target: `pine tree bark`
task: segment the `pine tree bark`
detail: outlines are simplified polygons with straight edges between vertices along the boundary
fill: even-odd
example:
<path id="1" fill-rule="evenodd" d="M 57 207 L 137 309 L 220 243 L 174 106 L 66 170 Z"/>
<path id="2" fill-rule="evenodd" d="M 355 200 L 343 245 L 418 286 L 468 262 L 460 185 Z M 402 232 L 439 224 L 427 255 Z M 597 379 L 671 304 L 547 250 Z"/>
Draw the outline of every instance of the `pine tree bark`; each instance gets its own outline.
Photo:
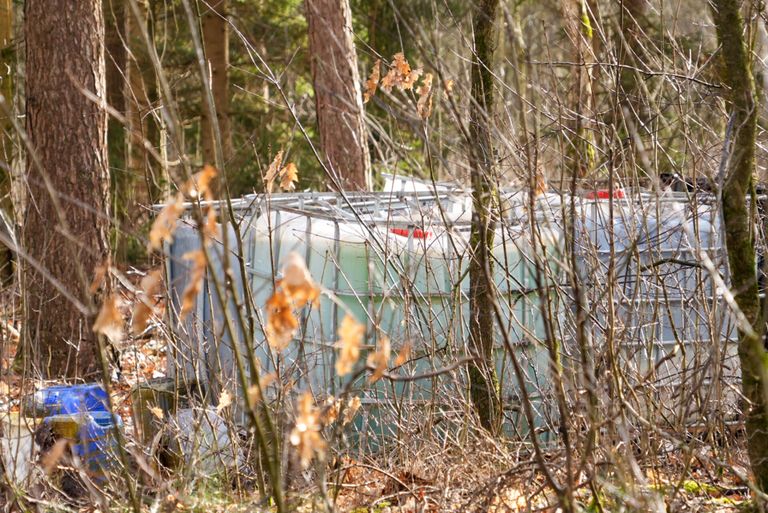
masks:
<path id="1" fill-rule="evenodd" d="M 348 0 L 306 0 L 311 68 L 315 95 L 316 111 L 321 147 L 326 157 L 328 166 L 343 188 L 353 190 L 369 190 L 371 181 L 370 157 L 368 148 L 357 58 L 352 36 L 351 14 Z"/>
<path id="2" fill-rule="evenodd" d="M 101 0 L 27 0 L 25 10 L 26 66 L 26 130 L 35 155 L 28 158 L 27 178 L 29 197 L 23 234 L 24 249 L 31 259 L 25 263 L 25 341 L 31 350 L 32 362 L 46 377 L 81 376 L 98 371 L 97 345 L 92 330 L 94 310 L 88 288 L 95 269 L 108 255 L 108 205 L 109 177 L 107 163 L 107 118 L 105 109 L 85 97 L 81 88 L 105 99 L 104 23 Z"/>
<path id="3" fill-rule="evenodd" d="M 497 16 L 500 0 L 482 0 L 476 3 L 474 14 L 474 54 L 471 66 L 470 132 L 474 144 L 469 149 L 469 160 L 473 193 L 473 212 L 470 241 L 472 256 L 469 266 L 470 288 L 470 349 L 482 359 L 469 365 L 470 396 L 483 426 L 493 432 L 499 429 L 501 418 L 501 400 L 498 380 L 495 369 L 494 345 L 493 269 L 492 252 L 495 229 L 494 207 L 498 193 L 496 185 L 495 164 L 496 159 L 493 144 L 491 126 L 494 104 L 492 68 L 497 37 Z"/>
<path id="4" fill-rule="evenodd" d="M 229 24 L 227 18 L 227 0 L 208 0 L 201 4 L 202 14 L 202 33 L 205 57 L 209 69 L 211 90 L 214 102 L 221 144 L 221 155 L 216 156 L 216 136 L 206 103 L 202 100 L 202 122 L 201 126 L 203 157 L 205 163 L 221 166 L 230 158 L 232 150 L 231 131 L 229 113 L 230 104 L 229 99 Z"/>
<path id="5" fill-rule="evenodd" d="M 762 318 L 756 270 L 755 235 L 746 198 L 754 192 L 755 155 L 757 115 L 757 98 L 750 57 L 743 37 L 744 21 L 740 13 L 738 0 L 712 0 L 711 6 L 724 68 L 723 78 L 727 89 L 728 110 L 734 130 L 727 167 L 727 175 L 722 193 L 722 208 L 732 289 L 738 306 L 753 330 L 740 329 L 738 347 L 742 376 L 742 391 L 748 403 L 744 414 L 749 458 L 756 484 L 762 492 L 768 492 L 768 399 L 765 392 L 768 377 L 767 356 L 762 341 L 766 321 Z"/>

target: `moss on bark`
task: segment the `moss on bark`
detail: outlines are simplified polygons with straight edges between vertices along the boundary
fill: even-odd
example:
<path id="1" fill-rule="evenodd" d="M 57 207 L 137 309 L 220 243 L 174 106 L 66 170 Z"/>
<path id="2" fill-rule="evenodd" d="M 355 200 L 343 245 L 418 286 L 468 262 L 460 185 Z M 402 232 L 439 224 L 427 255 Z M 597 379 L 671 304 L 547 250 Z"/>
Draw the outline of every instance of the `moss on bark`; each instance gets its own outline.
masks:
<path id="1" fill-rule="evenodd" d="M 737 0 L 714 0 L 711 4 L 723 64 L 726 71 L 723 78 L 728 90 L 729 111 L 734 129 L 727 169 L 727 175 L 722 193 L 722 204 L 725 233 L 732 287 L 737 305 L 753 329 L 739 329 L 739 356 L 741 365 L 743 394 L 748 401 L 745 417 L 749 457 L 756 484 L 763 492 L 768 491 L 768 412 L 766 408 L 766 353 L 762 343 L 765 320 L 761 318 L 756 269 L 755 242 L 750 213 L 746 199 L 753 191 L 753 176 L 755 165 L 756 104 L 755 87 L 749 56 L 743 37 L 744 23 Z"/>
<path id="2" fill-rule="evenodd" d="M 492 64 L 497 37 L 496 23 L 499 0 L 481 0 L 476 5 L 474 13 L 474 55 L 471 69 L 472 79 L 472 96 L 470 108 L 470 131 L 474 144 L 470 147 L 469 152 L 473 191 L 473 214 L 470 243 L 472 250 L 472 259 L 469 266 L 470 284 L 470 349 L 481 358 L 470 365 L 469 374 L 471 399 L 483 426 L 493 432 L 499 429 L 501 418 L 501 401 L 498 380 L 495 369 L 493 351 L 494 347 L 493 266 L 491 253 L 495 231 L 494 208 L 497 192 L 494 169 L 495 156 L 492 142 L 491 125 L 494 104 Z"/>

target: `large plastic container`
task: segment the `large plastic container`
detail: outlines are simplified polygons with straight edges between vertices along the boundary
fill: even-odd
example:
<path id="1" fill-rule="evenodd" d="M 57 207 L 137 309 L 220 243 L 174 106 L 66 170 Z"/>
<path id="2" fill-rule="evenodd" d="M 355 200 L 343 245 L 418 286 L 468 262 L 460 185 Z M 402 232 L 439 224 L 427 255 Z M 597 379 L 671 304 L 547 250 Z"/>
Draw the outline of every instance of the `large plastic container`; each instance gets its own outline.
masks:
<path id="1" fill-rule="evenodd" d="M 650 409 L 671 423 L 701 423 L 712 409 L 737 411 L 736 385 L 739 379 L 735 325 L 711 274 L 702 262 L 708 258 L 727 283 L 727 268 L 722 240 L 719 214 L 712 203 L 685 201 L 681 198 L 651 197 L 646 195 L 632 200 L 613 200 L 612 208 L 607 200 L 584 201 L 580 204 L 577 219 L 577 246 L 580 256 L 582 278 L 588 286 L 590 307 L 595 313 L 594 354 L 604 354 L 609 326 L 620 348 L 618 365 L 640 407 Z M 615 274 L 613 297 L 607 298 L 605 284 L 610 282 L 609 271 Z M 613 307 L 613 322 L 609 321 L 609 306 Z"/>
<path id="2" fill-rule="evenodd" d="M 395 352 L 407 342 L 412 348 L 411 361 L 396 372 L 412 376 L 438 371 L 468 354 L 469 226 L 463 220 L 471 218 L 469 196 L 414 194 L 296 196 L 294 205 L 282 199 L 250 209 L 239 222 L 250 297 L 260 320 L 265 319 L 264 305 L 271 294 L 285 257 L 292 251 L 303 256 L 314 279 L 339 300 L 322 299 L 318 307 L 300 312 L 300 332 L 279 358 L 269 348 L 261 325 L 254 326 L 254 349 L 263 373 L 277 371 L 291 381 L 293 390 L 310 389 L 318 396 L 337 395 L 347 384 L 347 378 L 338 377 L 335 370 L 337 331 L 347 311 L 367 327 L 366 343 L 371 349 L 383 335 L 390 338 Z M 525 198 L 515 196 L 509 200 L 509 219 L 496 233 L 493 254 L 500 306 L 512 347 L 524 370 L 526 387 L 536 403 L 536 428 L 542 432 L 555 429 L 548 401 L 550 390 L 548 345 L 544 342 L 546 309 L 558 318 L 561 307 L 552 286 L 558 281 L 563 239 L 554 222 L 542 222 L 531 232 Z M 229 305 L 230 316 L 235 318 L 236 304 L 245 305 L 246 291 L 239 288 L 222 300 L 216 298 L 207 279 L 191 316 L 178 325 L 179 343 L 190 336 L 188 346 L 170 350 L 171 374 L 210 384 L 215 381 L 237 395 L 240 389 L 234 347 L 246 354 L 244 331 L 236 324 L 237 342 L 221 327 L 223 303 Z M 424 407 L 455 408 L 468 393 L 464 366 L 452 372 L 427 379 L 370 386 L 362 380 L 354 386 L 361 388 L 373 439 L 397 431 L 407 410 L 415 423 L 424 415 Z M 510 421 L 509 432 L 527 436 L 530 430 L 519 411 L 520 392 L 508 352 L 498 333 L 497 365 Z M 199 235 L 188 226 L 181 225 L 170 249 L 168 270 L 174 307 L 188 281 L 188 270 L 181 260 L 182 254 L 199 247 Z M 239 261 L 231 254 L 230 264 L 236 285 L 241 283 Z M 546 198 L 537 202 L 537 216 L 548 206 L 550 220 L 556 207 Z M 221 243 L 210 245 L 215 256 L 222 254 Z M 219 255 L 215 268 L 223 267 L 224 259 Z M 462 420 L 466 412 L 453 411 Z M 235 247 L 231 231 L 230 250 Z"/>

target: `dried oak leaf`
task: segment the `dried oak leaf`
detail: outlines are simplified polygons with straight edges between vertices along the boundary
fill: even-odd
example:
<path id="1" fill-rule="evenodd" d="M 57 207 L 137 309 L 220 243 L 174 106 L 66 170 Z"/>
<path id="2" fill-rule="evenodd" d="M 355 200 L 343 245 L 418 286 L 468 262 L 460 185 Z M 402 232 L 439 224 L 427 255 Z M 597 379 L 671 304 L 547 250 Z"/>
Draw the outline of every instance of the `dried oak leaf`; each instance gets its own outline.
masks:
<path id="1" fill-rule="evenodd" d="M 307 468 L 314 457 L 317 456 L 320 460 L 324 459 L 326 446 L 325 440 L 322 438 L 321 431 L 322 427 L 320 423 L 319 412 L 314 404 L 314 400 L 310 392 L 304 392 L 299 399 L 298 404 L 296 421 L 294 427 L 291 432 L 289 440 L 292 445 L 298 449 L 301 464 L 303 468 Z"/>
<path id="2" fill-rule="evenodd" d="M 339 340 L 336 345 L 339 350 L 339 355 L 336 364 L 336 371 L 339 376 L 348 375 L 359 358 L 362 339 L 365 332 L 365 327 L 357 321 L 351 315 L 347 314 L 342 321 L 341 325 L 338 330 Z"/>
<path id="3" fill-rule="evenodd" d="M 406 363 L 410 359 L 411 347 L 410 342 L 406 342 L 401 349 L 396 358 L 394 362 L 394 367 L 399 367 Z"/>
<path id="4" fill-rule="evenodd" d="M 232 404 L 233 399 L 231 394 L 228 390 L 224 390 L 220 395 L 218 404 L 216 408 L 216 412 L 219 413 Z"/>
<path id="5" fill-rule="evenodd" d="M 280 188 L 284 191 L 293 191 L 295 188 L 295 183 L 298 182 L 298 170 L 295 164 L 291 162 L 282 168 L 280 172 Z"/>
<path id="6" fill-rule="evenodd" d="M 118 297 L 114 294 L 112 294 L 105 299 L 94 323 L 93 327 L 93 331 L 106 337 L 113 343 L 120 342 L 123 338 L 123 319 L 118 307 Z"/>
<path id="7" fill-rule="evenodd" d="M 207 263 L 204 250 L 196 250 L 183 254 L 182 259 L 192 261 L 192 267 L 190 271 L 190 280 L 182 295 L 182 306 L 179 315 L 182 320 L 191 312 L 195 305 L 197 297 L 201 289 L 206 268 Z"/>
<path id="8" fill-rule="evenodd" d="M 431 73 L 427 73 L 424 77 L 421 85 L 418 90 L 419 98 L 417 104 L 417 112 L 421 119 L 427 119 L 430 115 L 432 111 L 432 86 L 433 76 Z"/>
<path id="9" fill-rule="evenodd" d="M 347 406 L 344 412 L 343 424 L 345 425 L 350 423 L 353 419 L 361 406 L 361 401 L 360 397 L 356 396 L 348 400 Z"/>
<path id="10" fill-rule="evenodd" d="M 265 335 L 270 346 L 277 351 L 283 351 L 289 344 L 299 324 L 293 312 L 292 306 L 287 296 L 282 289 L 276 288 L 275 292 L 267 301 L 265 306 L 267 311 L 267 324 L 265 330 Z"/>
<path id="11" fill-rule="evenodd" d="M 162 421 L 164 418 L 164 414 L 162 409 L 156 406 L 152 406 L 154 407 L 149 407 L 149 410 L 151 414 L 157 418 L 157 419 Z"/>
<path id="12" fill-rule="evenodd" d="M 384 374 L 387 368 L 391 352 L 391 345 L 388 337 L 383 337 L 378 340 L 376 351 L 368 355 L 367 362 L 367 366 L 373 371 L 369 379 L 369 383 L 373 383 L 379 380 Z"/>
<path id="13" fill-rule="evenodd" d="M 64 455 L 71 442 L 69 439 L 63 438 L 59 438 L 54 444 L 42 457 L 41 464 L 45 473 L 49 475 L 58 467 L 58 463 Z"/>
<path id="14" fill-rule="evenodd" d="M 182 193 L 179 193 L 170 200 L 163 208 L 154 221 L 150 230 L 149 237 L 148 251 L 158 250 L 162 247 L 163 241 L 172 242 L 173 238 L 173 234 L 176 228 L 178 219 L 184 210 L 184 197 Z"/>
<path id="15" fill-rule="evenodd" d="M 365 83 L 365 87 L 363 95 L 363 102 L 366 103 L 372 98 L 375 93 L 377 89 L 380 78 L 380 74 L 381 60 L 377 59 L 366 82 Z"/>
<path id="16" fill-rule="evenodd" d="M 277 152 L 277 153 L 268 168 L 264 178 L 266 192 L 271 193 L 273 188 L 274 183 L 277 178 L 282 167 L 283 151 L 281 150 Z"/>
<path id="17" fill-rule="evenodd" d="M 286 294 L 293 302 L 296 308 L 303 308 L 307 303 L 311 304 L 320 296 L 320 289 L 314 282 L 306 266 L 304 259 L 296 252 L 292 252 L 287 255 L 282 268 L 283 279 L 281 281 L 281 285 Z"/>
<path id="18" fill-rule="evenodd" d="M 402 52 L 393 55 L 393 61 L 388 72 L 381 80 L 380 87 L 389 93 L 394 86 L 401 91 L 411 90 L 416 82 L 423 72 L 421 69 L 412 69 Z"/>
<path id="19" fill-rule="evenodd" d="M 133 334 L 141 334 L 146 328 L 150 319 L 155 312 L 155 305 L 154 296 L 159 292 L 163 275 L 161 269 L 155 269 L 146 274 L 142 279 L 140 283 L 140 290 L 137 295 L 137 300 L 134 306 L 131 323 Z"/>
<path id="20" fill-rule="evenodd" d="M 214 167 L 206 164 L 201 171 L 193 175 L 190 181 L 185 185 L 184 189 L 187 195 L 192 199 L 201 198 L 208 200 L 213 200 L 213 195 L 212 182 L 218 175 L 218 170 Z"/>

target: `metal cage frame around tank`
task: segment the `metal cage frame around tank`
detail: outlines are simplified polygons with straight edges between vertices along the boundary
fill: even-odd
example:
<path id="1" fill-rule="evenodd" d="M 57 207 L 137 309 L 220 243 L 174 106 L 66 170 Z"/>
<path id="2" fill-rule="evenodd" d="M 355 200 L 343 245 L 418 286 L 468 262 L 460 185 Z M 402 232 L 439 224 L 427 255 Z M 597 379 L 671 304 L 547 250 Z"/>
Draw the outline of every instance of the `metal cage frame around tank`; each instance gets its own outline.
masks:
<path id="1" fill-rule="evenodd" d="M 423 220 L 405 219 L 393 219 L 399 211 L 413 210 L 415 204 L 423 206 L 435 206 L 437 199 L 448 198 L 448 195 L 442 193 L 436 198 L 434 194 L 414 193 L 399 193 L 394 197 L 401 198 L 394 202 L 390 199 L 394 196 L 388 192 L 378 194 L 356 195 L 352 197 L 352 201 L 327 194 L 317 195 L 313 194 L 290 198 L 294 201 L 276 201 L 272 199 L 259 198 L 249 199 L 238 203 L 238 208 L 245 212 L 243 224 L 246 228 L 243 233 L 248 233 L 256 222 L 268 213 L 274 213 L 280 215 L 303 217 L 305 225 L 303 232 L 310 238 L 313 230 L 312 223 L 326 222 L 335 223 L 335 238 L 337 242 L 335 250 L 337 263 L 339 259 L 339 239 L 341 231 L 340 225 L 344 223 L 351 223 L 364 228 L 371 235 L 370 240 L 376 242 L 377 237 L 373 236 L 378 228 L 383 224 L 388 229 L 401 229 L 412 235 L 414 229 L 420 226 L 424 229 Z M 509 296 L 516 296 L 518 300 L 508 302 L 513 310 L 518 307 L 516 301 L 523 303 L 529 302 L 528 297 L 533 291 L 523 285 L 530 282 L 530 277 L 525 275 L 528 263 L 518 263 L 522 270 L 518 269 L 512 270 L 518 273 L 518 289 L 512 289 L 509 272 L 504 272 L 497 280 L 500 286 L 507 286 L 505 294 Z M 532 390 L 546 388 L 546 377 L 547 357 L 539 355 L 533 363 L 528 363 L 526 369 L 530 372 L 532 379 L 541 380 L 531 386 Z M 339 284 L 339 265 L 331 287 L 337 296 L 342 296 L 359 298 L 366 295 L 371 299 L 373 291 L 342 290 Z M 249 281 L 261 280 L 262 285 L 270 285 L 272 277 L 272 269 L 267 270 L 256 268 L 246 272 L 252 276 Z M 433 220 L 434 224 L 446 230 L 457 230 L 466 232 L 469 226 L 466 222 L 444 223 L 444 213 L 441 212 L 438 220 Z M 455 291 L 451 291 L 456 284 L 450 282 L 449 291 L 427 290 L 424 295 L 431 301 L 436 298 L 451 299 Z M 185 239 L 183 233 L 171 247 L 169 262 L 176 261 L 182 252 L 192 248 L 178 243 Z M 340 317 L 338 306 L 335 302 L 332 307 L 334 310 L 331 315 L 332 327 L 324 333 L 324 338 L 334 340 L 329 336 L 336 331 Z M 519 412 L 509 414 L 515 418 L 511 431 L 526 434 L 528 427 L 518 425 L 521 419 Z M 244 256 L 247 261 L 253 262 L 255 257 L 251 250 L 255 251 L 255 246 L 247 235 L 246 252 Z M 212 321 L 211 316 L 205 312 L 215 310 L 215 306 L 208 302 L 206 307 L 205 300 L 199 302 L 203 305 L 199 315 L 204 319 L 208 316 L 208 321 Z M 545 418 L 550 414 L 544 414 L 538 428 L 550 430 L 544 426 L 553 427 L 552 418 Z M 271 241 L 273 255 L 277 255 L 283 251 L 282 244 L 279 240 Z M 418 241 L 412 236 L 408 236 L 406 250 L 413 251 Z M 461 319 L 459 324 L 465 324 L 464 319 L 468 318 L 464 312 L 467 308 L 465 296 L 459 315 Z M 223 360 L 231 361 L 231 354 L 221 355 L 221 347 L 226 347 L 228 343 L 224 343 L 216 352 L 218 357 Z M 312 268 L 311 243 L 305 247 L 305 257 Z M 331 358 L 325 363 L 326 367 L 332 367 L 335 356 L 333 349 L 329 348 Z M 338 208 L 334 203 L 345 205 L 354 204 L 355 208 L 347 211 Z M 168 274 L 172 281 L 179 273 L 173 267 L 169 267 Z M 205 377 L 192 371 L 195 380 L 210 379 L 210 373 Z M 449 275 L 455 277 L 461 275 L 465 276 L 465 272 L 453 269 Z M 205 329 L 203 325 L 197 339 L 205 341 L 206 335 Z M 258 296 L 259 285 L 251 284 L 251 294 Z M 198 360 L 207 361 L 207 350 L 202 350 Z M 526 328 L 524 324 L 528 318 L 518 322 L 521 326 L 519 332 L 523 333 Z M 529 303 L 520 307 L 524 314 L 531 307 Z M 378 241 L 381 250 L 386 249 L 387 241 Z M 254 209 L 253 205 L 261 199 L 261 210 Z M 460 207 L 466 204 L 465 197 L 456 202 Z M 378 399 L 369 397 L 367 402 L 375 404 Z M 434 316 L 434 311 L 423 312 L 427 317 Z M 466 327 L 462 326 L 460 331 L 462 335 L 466 335 Z M 502 360 L 505 354 L 501 348 L 498 351 Z M 329 390 L 323 390 L 323 393 L 333 393 L 333 388 Z M 512 245 L 516 244 L 508 239 L 504 242 Z M 376 217 L 376 213 L 386 213 L 386 215 Z M 536 315 L 534 309 L 526 315 Z M 368 208 L 367 212 L 361 212 L 361 207 Z M 267 361 L 266 355 L 262 355 L 262 362 Z M 546 406 L 542 404 L 539 409 L 543 411 Z M 532 321 L 535 330 L 538 323 Z M 279 264 L 279 256 L 274 262 Z M 460 296 L 462 285 L 458 287 Z M 522 348 L 518 341 L 516 347 Z M 465 277 L 458 282 L 466 281 Z M 250 215 L 252 219 L 244 219 Z M 517 251 L 513 247 L 509 251 Z M 274 224 L 280 225 L 280 220 Z M 370 331 L 376 334 L 376 329 Z M 183 372 L 189 376 L 189 371 Z M 183 366 L 176 364 L 179 369 Z M 543 374 L 539 378 L 536 374 Z M 180 290 L 181 286 L 174 289 Z M 530 357 L 525 359 L 530 362 Z M 388 238 L 389 232 L 385 232 Z M 507 251 L 506 247 L 501 251 Z M 205 289 L 201 294 L 205 295 Z M 210 367 L 216 369 L 216 365 Z M 289 198 L 284 197 L 280 200 Z"/>

